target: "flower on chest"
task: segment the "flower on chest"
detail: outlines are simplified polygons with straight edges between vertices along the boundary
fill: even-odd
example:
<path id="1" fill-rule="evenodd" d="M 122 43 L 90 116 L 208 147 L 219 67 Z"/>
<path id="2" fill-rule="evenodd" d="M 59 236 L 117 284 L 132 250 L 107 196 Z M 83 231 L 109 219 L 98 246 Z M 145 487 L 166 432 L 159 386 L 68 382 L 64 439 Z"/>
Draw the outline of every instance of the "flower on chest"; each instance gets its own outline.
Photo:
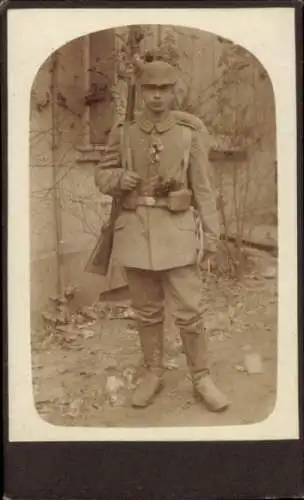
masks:
<path id="1" fill-rule="evenodd" d="M 149 156 L 152 164 L 155 165 L 159 165 L 160 159 L 160 154 L 164 147 L 161 141 L 158 137 L 153 137 L 151 141 L 151 142 L 149 150 Z"/>

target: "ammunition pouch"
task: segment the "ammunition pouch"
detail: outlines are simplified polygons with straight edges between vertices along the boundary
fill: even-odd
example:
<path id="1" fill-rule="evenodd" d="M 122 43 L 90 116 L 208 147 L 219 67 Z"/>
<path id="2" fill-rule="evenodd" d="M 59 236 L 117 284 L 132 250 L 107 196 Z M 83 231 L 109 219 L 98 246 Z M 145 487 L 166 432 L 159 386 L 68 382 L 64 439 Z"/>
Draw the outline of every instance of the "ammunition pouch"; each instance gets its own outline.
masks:
<path id="1" fill-rule="evenodd" d="M 181 212 L 186 211 L 190 208 L 192 199 L 192 191 L 188 189 L 181 189 L 177 191 L 173 191 L 168 194 L 168 209 L 173 212 Z"/>

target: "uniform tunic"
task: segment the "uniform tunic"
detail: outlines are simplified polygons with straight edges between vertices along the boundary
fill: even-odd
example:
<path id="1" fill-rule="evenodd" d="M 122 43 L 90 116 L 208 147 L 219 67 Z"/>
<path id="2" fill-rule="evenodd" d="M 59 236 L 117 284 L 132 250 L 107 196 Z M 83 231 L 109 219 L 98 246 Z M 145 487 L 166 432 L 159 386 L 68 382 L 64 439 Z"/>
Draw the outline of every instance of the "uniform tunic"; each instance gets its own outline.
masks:
<path id="1" fill-rule="evenodd" d="M 125 168 L 133 170 L 142 178 L 137 191 L 137 195 L 152 195 L 157 176 L 161 176 L 164 180 L 174 179 L 192 190 L 194 203 L 202 224 L 204 239 L 204 249 L 216 251 L 216 243 L 219 237 L 219 223 L 214 190 L 211 184 L 210 167 L 208 160 L 208 148 L 205 135 L 196 127 L 177 117 L 172 111 L 166 118 L 154 124 L 143 114 L 128 126 L 128 134 L 124 133 L 122 142 L 121 126 L 112 131 L 106 153 L 96 171 L 96 183 L 102 193 L 117 197 L 125 195 L 120 186 L 120 180 Z M 140 206 L 135 211 L 123 210 L 116 221 L 112 259 L 125 268 L 134 268 L 153 271 L 162 271 L 187 266 L 195 263 L 197 258 L 197 246 L 194 213 L 192 206 L 186 212 L 174 213 L 165 208 Z M 184 127 L 189 128 L 189 161 L 187 175 L 184 175 L 185 141 Z M 152 149 L 155 144 L 159 151 L 157 161 L 152 161 Z M 128 160 L 125 166 L 124 157 Z"/>

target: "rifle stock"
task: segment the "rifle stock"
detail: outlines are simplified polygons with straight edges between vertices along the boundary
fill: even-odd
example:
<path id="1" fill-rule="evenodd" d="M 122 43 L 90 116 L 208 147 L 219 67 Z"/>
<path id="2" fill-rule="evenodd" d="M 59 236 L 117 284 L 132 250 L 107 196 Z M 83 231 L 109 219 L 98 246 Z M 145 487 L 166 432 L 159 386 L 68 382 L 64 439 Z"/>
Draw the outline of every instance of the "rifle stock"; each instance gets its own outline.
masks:
<path id="1" fill-rule="evenodd" d="M 89 273 L 98 274 L 104 276 L 108 273 L 112 250 L 113 246 L 114 232 L 114 228 L 115 222 L 120 212 L 119 202 L 118 204 L 114 199 L 111 205 L 111 209 L 109 218 L 106 224 L 102 226 L 99 237 L 92 253 L 85 267 L 85 271 Z"/>
<path id="2" fill-rule="evenodd" d="M 90 273 L 97 274 L 104 276 L 108 274 L 111 261 L 111 256 L 113 245 L 115 222 L 121 210 L 119 200 L 113 198 L 109 218 L 106 224 L 102 226 L 100 234 L 94 249 L 85 267 L 85 271 Z M 123 126 L 126 133 L 130 122 L 134 119 L 134 113 L 136 94 L 136 86 L 133 78 L 131 77 L 128 82 L 128 88 L 126 112 L 126 118 Z M 128 43 L 130 48 L 132 58 L 137 50 L 140 39 L 136 35 L 137 26 L 132 26 L 130 30 Z"/>

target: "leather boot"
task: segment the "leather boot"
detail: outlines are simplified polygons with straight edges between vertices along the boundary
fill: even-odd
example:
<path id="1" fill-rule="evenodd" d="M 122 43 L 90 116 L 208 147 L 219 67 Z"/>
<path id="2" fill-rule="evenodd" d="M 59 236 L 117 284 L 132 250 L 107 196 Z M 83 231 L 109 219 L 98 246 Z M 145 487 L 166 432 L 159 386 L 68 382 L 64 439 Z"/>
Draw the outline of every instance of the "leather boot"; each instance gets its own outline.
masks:
<path id="1" fill-rule="evenodd" d="M 132 396 L 132 407 L 147 407 L 152 403 L 155 397 L 163 388 L 163 375 L 164 371 L 163 364 L 163 324 L 155 324 L 157 325 L 141 326 L 139 329 L 139 333 L 141 348 L 143 353 L 145 366 L 145 372 L 138 385 L 135 389 Z"/>
<path id="2" fill-rule="evenodd" d="M 181 336 L 192 380 L 194 396 L 207 407 L 208 410 L 214 412 L 220 412 L 226 410 L 230 403 L 226 397 L 215 385 L 210 375 L 207 360 L 207 342 L 205 330 L 202 327 L 201 333 L 181 331 Z"/>

